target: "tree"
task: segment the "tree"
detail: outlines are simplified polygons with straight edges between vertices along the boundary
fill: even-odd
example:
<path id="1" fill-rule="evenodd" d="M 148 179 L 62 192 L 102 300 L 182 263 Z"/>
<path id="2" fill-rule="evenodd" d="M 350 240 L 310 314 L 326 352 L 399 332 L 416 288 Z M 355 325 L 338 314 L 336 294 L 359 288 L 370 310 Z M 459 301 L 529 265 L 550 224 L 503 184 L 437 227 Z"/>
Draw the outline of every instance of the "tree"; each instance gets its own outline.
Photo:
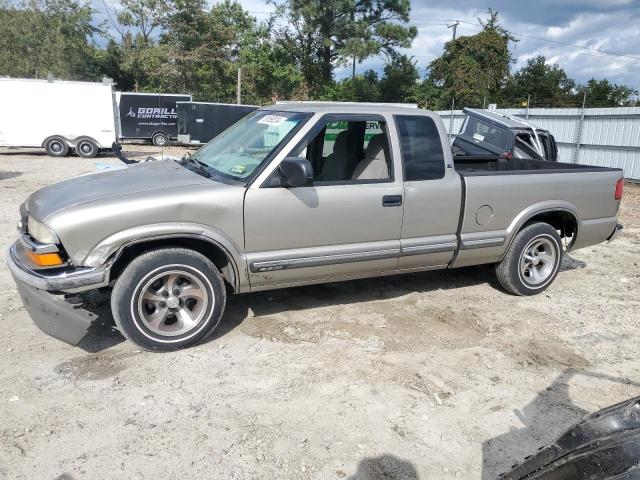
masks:
<path id="1" fill-rule="evenodd" d="M 380 84 L 378 74 L 373 70 L 369 69 L 361 75 L 356 75 L 355 79 L 353 78 L 345 78 L 338 82 L 332 82 L 318 98 L 319 100 L 334 101 L 376 102 L 381 101 L 380 90 Z"/>
<path id="2" fill-rule="evenodd" d="M 507 105 L 521 106 L 530 95 L 530 107 L 539 106 L 560 107 L 573 105 L 575 81 L 569 78 L 565 71 L 557 64 L 549 65 L 543 55 L 528 60 L 526 65 L 514 74 L 509 80 L 501 96 Z"/>
<path id="3" fill-rule="evenodd" d="M 122 26 L 133 28 L 136 33 L 140 35 L 145 43 L 149 43 L 151 39 L 153 32 L 159 28 L 164 22 L 169 11 L 169 4 L 162 0 L 120 0 L 122 10 L 118 13 L 117 18 L 119 22 Z"/>
<path id="4" fill-rule="evenodd" d="M 442 94 L 450 102 L 453 97 L 458 105 L 471 106 L 481 106 L 486 96 L 495 97 L 503 86 L 508 78 L 513 59 L 509 50 L 509 42 L 516 39 L 498 23 L 498 13 L 490 9 L 488 21 L 479 20 L 483 30 L 477 34 L 470 36 L 462 36 L 445 44 L 445 50 L 442 56 L 432 61 L 429 67 L 429 74 L 428 81 L 442 89 Z"/>
<path id="5" fill-rule="evenodd" d="M 307 83 L 316 93 L 332 81 L 334 64 L 342 64 L 364 60 L 370 56 L 382 53 L 393 57 L 398 47 L 409 47 L 417 32 L 416 27 L 408 26 L 410 6 L 410 0 L 382 0 L 375 2 L 368 0 L 281 0 L 274 0 L 281 15 L 286 15 L 291 32 L 289 38 L 297 47 L 299 61 Z"/>
<path id="6" fill-rule="evenodd" d="M 639 94 L 638 90 L 632 88 L 626 85 L 611 84 L 607 79 L 600 80 L 592 79 L 578 89 L 578 98 L 582 98 L 583 94 L 586 93 L 586 107 L 611 107 L 634 106 L 636 102 L 635 97 Z"/>
<path id="7" fill-rule="evenodd" d="M 414 61 L 404 55 L 394 58 L 384 66 L 384 75 L 380 82 L 381 97 L 383 102 L 399 103 L 411 101 L 415 96 L 416 85 L 419 75 Z"/>
<path id="8" fill-rule="evenodd" d="M 0 74 L 21 77 L 46 77 L 49 73 L 60 78 L 81 80 L 95 78 L 98 68 L 94 57 L 95 47 L 90 40 L 101 33 L 100 27 L 92 24 L 92 9 L 88 3 L 81 3 L 74 0 L 29 0 L 16 6 L 9 4 L 3 4 L 0 9 Z"/>

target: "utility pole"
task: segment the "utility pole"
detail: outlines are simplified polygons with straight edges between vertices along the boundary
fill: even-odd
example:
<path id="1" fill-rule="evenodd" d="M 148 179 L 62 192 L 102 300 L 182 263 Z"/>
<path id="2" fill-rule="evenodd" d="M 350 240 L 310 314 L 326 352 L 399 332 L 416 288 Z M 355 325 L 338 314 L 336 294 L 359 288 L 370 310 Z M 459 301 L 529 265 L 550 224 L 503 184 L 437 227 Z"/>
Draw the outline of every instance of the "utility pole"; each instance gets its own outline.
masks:
<path id="1" fill-rule="evenodd" d="M 453 29 L 452 34 L 453 32 L 452 39 L 452 40 L 456 41 L 457 28 L 460 22 L 456 20 L 455 23 L 451 24 L 452 25 L 447 25 L 447 28 L 451 28 Z"/>
<path id="2" fill-rule="evenodd" d="M 356 96 L 356 56 L 354 53 L 353 57 L 352 72 L 352 93 L 353 99 L 355 102 Z"/>
<path id="3" fill-rule="evenodd" d="M 240 105 L 241 103 L 241 93 L 242 73 L 242 68 L 240 67 L 238 68 L 237 85 L 236 93 L 237 95 L 237 104 Z"/>
<path id="4" fill-rule="evenodd" d="M 453 134 L 452 130 L 453 128 L 453 119 L 455 103 L 455 95 L 456 94 L 452 95 L 452 99 L 450 111 L 450 119 L 449 138 L 451 138 Z M 452 28 L 452 41 L 456 41 L 457 28 L 460 22 L 456 20 L 452 25 L 447 25 L 447 28 Z"/>

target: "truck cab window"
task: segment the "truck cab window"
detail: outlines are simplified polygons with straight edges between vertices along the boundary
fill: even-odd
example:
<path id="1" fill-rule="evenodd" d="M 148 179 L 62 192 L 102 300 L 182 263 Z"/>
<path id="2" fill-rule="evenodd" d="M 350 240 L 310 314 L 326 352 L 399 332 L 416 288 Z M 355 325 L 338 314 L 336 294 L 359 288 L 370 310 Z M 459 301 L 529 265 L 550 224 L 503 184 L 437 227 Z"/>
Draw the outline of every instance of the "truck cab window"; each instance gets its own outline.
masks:
<path id="1" fill-rule="evenodd" d="M 429 180 L 442 178 L 444 174 L 444 155 L 437 127 L 431 118 L 424 116 L 403 116 L 396 116 L 399 133 L 405 181 Z"/>
<path id="2" fill-rule="evenodd" d="M 345 119 L 326 123 L 318 135 L 297 149 L 296 156 L 305 156 L 313 166 L 315 183 L 319 184 L 371 180 L 383 180 L 391 178 L 391 160 L 386 131 L 386 125 L 384 121 L 374 119 L 368 120 L 351 120 Z"/>

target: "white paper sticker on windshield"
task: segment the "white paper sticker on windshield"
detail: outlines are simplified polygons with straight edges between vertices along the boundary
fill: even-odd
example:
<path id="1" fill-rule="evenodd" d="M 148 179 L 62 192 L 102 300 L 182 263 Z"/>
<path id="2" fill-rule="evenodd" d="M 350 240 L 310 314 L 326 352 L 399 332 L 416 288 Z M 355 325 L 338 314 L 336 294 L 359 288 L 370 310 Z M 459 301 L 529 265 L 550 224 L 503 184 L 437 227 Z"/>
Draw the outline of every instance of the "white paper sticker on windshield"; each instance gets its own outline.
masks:
<path id="1" fill-rule="evenodd" d="M 476 140 L 480 141 L 484 141 L 484 137 L 485 138 L 483 135 L 476 133 L 474 133 L 473 138 Z"/>
<path id="2" fill-rule="evenodd" d="M 283 122 L 287 120 L 287 117 L 276 115 L 267 115 L 256 122 L 259 124 L 264 124 L 274 126 L 280 126 Z"/>

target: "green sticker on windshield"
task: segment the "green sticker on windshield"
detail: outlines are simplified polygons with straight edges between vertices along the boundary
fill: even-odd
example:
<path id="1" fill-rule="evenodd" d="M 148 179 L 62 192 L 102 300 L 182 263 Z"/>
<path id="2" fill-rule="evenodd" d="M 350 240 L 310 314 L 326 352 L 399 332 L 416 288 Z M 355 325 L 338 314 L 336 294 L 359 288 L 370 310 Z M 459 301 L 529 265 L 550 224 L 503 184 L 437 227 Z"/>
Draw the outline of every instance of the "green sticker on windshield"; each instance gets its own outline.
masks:
<path id="1" fill-rule="evenodd" d="M 247 168 L 243 165 L 235 165 L 230 170 L 232 173 L 241 174 L 245 173 L 246 169 Z"/>

